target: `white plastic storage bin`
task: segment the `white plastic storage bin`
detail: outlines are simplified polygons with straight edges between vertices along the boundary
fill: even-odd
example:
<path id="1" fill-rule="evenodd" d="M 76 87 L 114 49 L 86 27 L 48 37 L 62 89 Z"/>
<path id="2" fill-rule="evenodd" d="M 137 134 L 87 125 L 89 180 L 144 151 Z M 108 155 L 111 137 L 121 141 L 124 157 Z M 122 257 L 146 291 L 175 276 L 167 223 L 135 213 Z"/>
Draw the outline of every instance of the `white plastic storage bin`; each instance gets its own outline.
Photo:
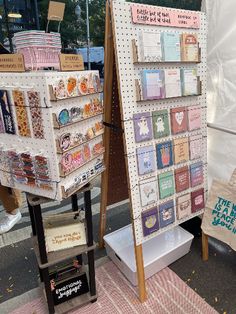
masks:
<path id="1" fill-rule="evenodd" d="M 143 245 L 143 253 L 145 273 L 145 278 L 148 278 L 169 265 L 189 252 L 192 240 L 193 240 L 193 235 L 178 226 L 171 230 L 169 230 L 147 241 Z M 121 271 L 133 285 L 137 286 L 136 266 L 133 237 L 132 228 L 130 224 L 114 232 L 104 236 L 105 245 L 107 254 L 118 267 Z"/>

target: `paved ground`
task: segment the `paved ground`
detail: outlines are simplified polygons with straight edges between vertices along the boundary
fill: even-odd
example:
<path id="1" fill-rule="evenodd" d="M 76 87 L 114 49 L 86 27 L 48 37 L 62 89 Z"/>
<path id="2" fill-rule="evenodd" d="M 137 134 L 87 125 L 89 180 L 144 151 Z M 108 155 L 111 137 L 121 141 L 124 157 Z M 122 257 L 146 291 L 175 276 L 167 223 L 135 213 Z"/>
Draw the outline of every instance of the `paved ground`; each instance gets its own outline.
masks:
<path id="1" fill-rule="evenodd" d="M 200 219 L 196 218 L 189 223 L 185 223 L 184 227 L 194 234 L 195 236 L 190 253 L 173 264 L 169 267 L 176 272 L 182 279 L 220 313 L 229 314 L 236 314 L 236 302 L 234 296 L 236 293 L 236 270 L 235 263 L 236 253 L 231 250 L 226 246 L 219 242 L 214 240 L 210 240 L 210 260 L 206 263 L 201 262 L 201 256 Z M 39 295 L 38 282 L 38 271 L 30 237 L 31 230 L 29 216 L 26 206 L 22 210 L 23 216 L 22 221 L 10 232 L 0 237 L 0 314 L 7 314 L 14 309 Z M 128 204 L 126 202 L 121 205 L 111 209 L 108 211 L 107 228 L 107 233 L 115 230 L 130 223 Z M 99 211 L 100 189 L 97 187 L 92 190 L 93 206 L 93 215 L 94 233 L 95 241 L 98 241 Z M 68 201 L 61 204 L 56 203 L 45 206 L 43 210 L 44 214 L 64 212 L 70 210 L 70 205 Z M 96 250 L 96 259 L 98 264 L 104 261 L 106 254 L 105 250 Z M 3 208 L 0 206 L 0 218 L 3 214 Z M 83 205 L 83 200 L 79 199 L 79 205 Z"/>

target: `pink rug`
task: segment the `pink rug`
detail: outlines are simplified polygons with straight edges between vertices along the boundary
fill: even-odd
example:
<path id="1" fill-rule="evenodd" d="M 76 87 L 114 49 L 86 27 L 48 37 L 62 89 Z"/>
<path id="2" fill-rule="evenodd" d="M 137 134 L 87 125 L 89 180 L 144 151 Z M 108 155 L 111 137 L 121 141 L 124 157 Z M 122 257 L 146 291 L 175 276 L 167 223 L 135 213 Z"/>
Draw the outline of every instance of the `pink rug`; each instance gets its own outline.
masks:
<path id="1" fill-rule="evenodd" d="M 96 269 L 97 288 L 98 292 L 98 301 L 71 312 L 71 314 L 105 314 L 124 313 L 131 314 L 135 313 L 150 314 L 150 313 L 157 314 L 217 314 L 217 312 L 210 306 L 197 294 L 190 288 L 173 272 L 168 268 L 166 268 L 146 281 L 148 295 L 148 299 L 145 303 L 141 304 L 137 298 L 138 294 L 137 289 L 132 286 L 120 272 L 116 266 L 111 261 Z M 45 302 L 42 297 L 15 310 L 10 314 L 46 314 L 47 310 L 45 306 Z"/>

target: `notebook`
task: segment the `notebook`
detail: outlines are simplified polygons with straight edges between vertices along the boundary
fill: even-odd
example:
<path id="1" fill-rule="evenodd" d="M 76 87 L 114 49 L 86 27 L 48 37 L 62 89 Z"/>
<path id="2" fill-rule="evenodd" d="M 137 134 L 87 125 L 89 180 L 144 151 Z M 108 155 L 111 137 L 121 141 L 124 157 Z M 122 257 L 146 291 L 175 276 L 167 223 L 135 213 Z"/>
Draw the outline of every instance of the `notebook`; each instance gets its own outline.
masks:
<path id="1" fill-rule="evenodd" d="M 135 140 L 136 142 L 140 142 L 150 140 L 153 138 L 152 129 L 152 121 L 150 113 L 147 112 L 143 113 L 133 114 L 133 122 L 134 126 Z"/>
<path id="2" fill-rule="evenodd" d="M 170 171 L 159 175 L 158 177 L 159 183 L 159 193 L 160 199 L 163 199 L 173 195 L 175 191 L 174 182 L 174 178 L 173 173 L 174 172 Z"/>
<path id="3" fill-rule="evenodd" d="M 140 62 L 158 62 L 162 61 L 161 36 L 161 32 L 155 32 L 155 33 L 147 31 L 141 31 L 139 34 L 139 44 Z"/>
<path id="4" fill-rule="evenodd" d="M 155 139 L 157 139 L 168 136 L 170 135 L 169 116 L 168 110 L 166 109 L 162 110 L 156 111 L 152 113 L 152 114 L 153 134 Z"/>
<path id="5" fill-rule="evenodd" d="M 181 84 L 180 69 L 166 69 L 164 70 L 165 94 L 165 98 L 182 97 Z"/>
<path id="6" fill-rule="evenodd" d="M 161 70 L 142 70 L 141 72 L 141 76 L 142 92 L 143 100 L 151 100 L 160 99 L 164 97 L 163 77 L 163 71 Z"/>
<path id="7" fill-rule="evenodd" d="M 171 200 L 165 203 L 160 205 L 159 208 L 159 214 L 160 224 L 160 228 L 163 228 L 173 223 L 174 223 L 175 219 L 174 204 L 173 200 Z"/>
<path id="8" fill-rule="evenodd" d="M 198 62 L 199 60 L 199 51 L 198 38 L 197 34 L 183 33 L 181 36 L 181 60 L 184 62 Z"/>
<path id="9" fill-rule="evenodd" d="M 179 107 L 170 110 L 171 123 L 172 133 L 173 135 L 185 132 L 187 132 L 187 112 L 186 107 Z"/>
<path id="10" fill-rule="evenodd" d="M 160 143 L 156 145 L 157 159 L 157 165 L 158 169 L 161 169 L 172 166 L 173 164 L 173 156 L 172 147 L 172 143 L 171 141 L 167 141 L 167 142 Z"/>
<path id="11" fill-rule="evenodd" d="M 166 32 L 162 32 L 161 37 L 162 45 L 163 57 L 163 61 L 168 62 L 177 62 L 181 61 L 180 42 L 180 35 L 177 33 Z"/>

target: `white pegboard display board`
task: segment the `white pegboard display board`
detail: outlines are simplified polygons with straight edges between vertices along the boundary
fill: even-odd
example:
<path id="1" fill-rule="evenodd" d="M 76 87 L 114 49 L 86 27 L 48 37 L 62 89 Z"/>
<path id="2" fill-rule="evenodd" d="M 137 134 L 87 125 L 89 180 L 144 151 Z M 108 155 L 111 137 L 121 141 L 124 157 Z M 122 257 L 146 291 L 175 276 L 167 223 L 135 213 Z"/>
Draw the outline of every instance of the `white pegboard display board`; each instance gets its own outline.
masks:
<path id="1" fill-rule="evenodd" d="M 181 28 L 162 26 L 139 24 L 133 24 L 132 19 L 131 8 L 132 4 L 124 1 L 114 0 L 111 3 L 111 14 L 118 80 L 120 94 L 121 110 L 126 146 L 125 146 L 128 169 L 128 177 L 131 199 L 136 241 L 136 246 L 158 234 L 176 226 L 181 223 L 203 213 L 203 209 L 184 218 L 178 220 L 175 212 L 175 222 L 155 232 L 150 235 L 144 236 L 142 225 L 142 212 L 155 206 L 166 203 L 170 200 L 174 200 L 174 207 L 176 210 L 176 198 L 191 192 L 204 188 L 204 196 L 206 201 L 207 185 L 207 123 L 206 116 L 207 112 L 206 103 L 206 40 L 207 36 L 206 17 L 204 13 L 198 12 L 194 12 L 199 16 L 200 28 Z M 133 43 L 135 42 L 137 46 L 141 31 L 147 31 L 155 33 L 160 32 L 188 33 L 197 34 L 199 44 L 201 51 L 201 58 L 200 62 L 193 63 L 183 62 L 169 63 L 161 62 L 157 63 L 151 62 L 137 62 L 134 55 Z M 141 70 L 173 69 L 180 69 L 182 68 L 197 68 L 197 74 L 200 78 L 201 84 L 201 94 L 196 96 L 190 96 L 155 100 L 137 101 L 137 79 L 140 83 L 141 74 Z M 159 139 L 154 139 L 138 143 L 136 143 L 133 119 L 134 114 L 147 112 L 151 113 L 158 110 L 177 108 L 183 106 L 188 110 L 197 105 L 201 108 L 201 128 L 193 131 L 188 131 L 182 134 L 172 135 Z M 157 144 L 185 137 L 200 135 L 202 142 L 202 149 L 201 156 L 197 159 L 178 164 L 162 169 L 157 169 L 153 173 L 145 175 L 139 175 L 137 162 L 136 149 L 141 147 L 152 146 L 156 157 L 155 148 Z M 143 207 L 140 198 L 140 180 L 151 178 L 157 181 L 160 174 L 197 163 L 199 161 L 203 162 L 203 168 L 204 180 L 202 185 L 192 188 L 191 184 L 189 189 L 161 200 L 160 198 L 153 204 Z M 147 5 L 134 4 L 144 10 L 152 7 Z M 168 8 L 168 10 L 181 13 L 192 11 L 188 11 Z"/>
<path id="2" fill-rule="evenodd" d="M 10 180 L 12 172 L 6 160 L 2 160 L 2 165 L 0 168 L 0 179 L 2 184 L 8 186 L 16 188 L 20 190 L 59 201 L 75 192 L 103 170 L 103 151 L 96 155 L 88 157 L 85 163 L 81 163 L 81 166 L 76 168 L 67 175 L 63 177 L 60 170 L 60 164 L 62 159 L 65 154 L 76 154 L 84 144 L 92 146 L 101 143 L 103 138 L 102 131 L 93 136 L 89 139 L 84 139 L 84 142 L 77 142 L 73 147 L 69 147 L 66 151 L 59 151 L 58 146 L 60 138 L 64 133 L 77 134 L 83 134 L 88 128 L 92 129 L 96 123 L 101 125 L 103 114 L 102 110 L 94 116 L 83 118 L 75 121 L 71 124 L 61 126 L 56 128 L 54 118 L 64 109 L 79 108 L 83 108 L 86 103 L 90 103 L 94 99 L 100 99 L 100 93 L 96 93 L 68 98 L 52 102 L 49 90 L 49 85 L 54 84 L 61 79 L 65 80 L 72 76 L 93 73 L 99 75 L 97 71 L 81 72 L 45 72 L 7 73 L 0 73 L 0 91 L 8 91 L 8 102 L 10 105 L 16 131 L 16 134 L 0 133 L 0 144 L 2 152 L 12 150 L 18 153 L 29 153 L 33 156 L 41 155 L 48 159 L 51 187 L 52 188 L 46 189 L 36 185 L 22 184 L 14 180 Z M 18 91 L 23 93 L 24 97 L 24 109 L 27 116 L 30 136 L 22 136 L 18 123 L 17 112 L 17 108 L 14 102 L 13 91 Z M 41 138 L 37 138 L 34 133 L 34 122 L 28 97 L 28 92 L 38 93 L 40 101 L 39 105 L 44 136 Z M 86 174 L 82 181 L 78 180 L 82 174 Z M 1 112 L 1 119 L 4 119 Z M 97 170 L 95 171 L 95 164 Z"/>

